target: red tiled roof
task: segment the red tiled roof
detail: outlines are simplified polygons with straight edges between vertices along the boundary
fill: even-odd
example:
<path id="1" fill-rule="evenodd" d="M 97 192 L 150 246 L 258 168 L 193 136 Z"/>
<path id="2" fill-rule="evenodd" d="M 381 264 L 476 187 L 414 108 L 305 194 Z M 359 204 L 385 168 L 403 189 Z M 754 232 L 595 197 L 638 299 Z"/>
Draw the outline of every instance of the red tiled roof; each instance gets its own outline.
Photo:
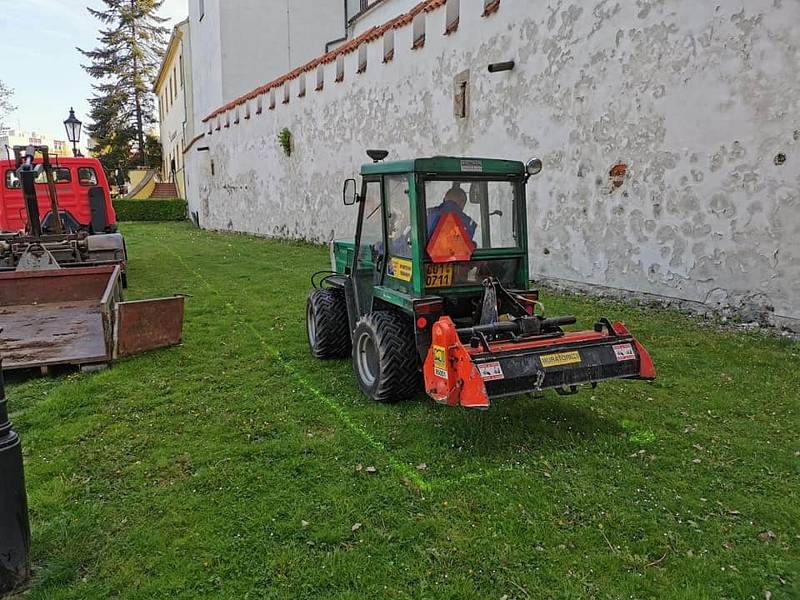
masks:
<path id="1" fill-rule="evenodd" d="M 356 50 L 363 44 L 379 39 L 390 29 L 398 29 L 412 23 L 415 17 L 422 12 L 428 13 L 438 9 L 446 4 L 446 0 L 423 0 L 407 13 L 399 16 L 379 26 L 375 26 L 339 47 L 257 88 L 237 98 L 217 109 L 202 120 L 207 122 L 233 108 L 255 98 L 296 78 L 303 73 L 310 71 L 322 64 L 327 64 L 334 61 L 338 56 L 350 54 Z M 499 0 L 494 3 L 499 5 Z M 498 9 L 495 5 L 494 10 Z"/>

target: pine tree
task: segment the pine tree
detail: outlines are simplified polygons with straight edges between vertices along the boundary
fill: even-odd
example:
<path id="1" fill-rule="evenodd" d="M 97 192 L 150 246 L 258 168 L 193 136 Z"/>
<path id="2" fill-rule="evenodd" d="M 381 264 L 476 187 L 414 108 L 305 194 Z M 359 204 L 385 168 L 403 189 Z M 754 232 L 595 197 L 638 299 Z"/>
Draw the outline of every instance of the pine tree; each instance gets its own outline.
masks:
<path id="1" fill-rule="evenodd" d="M 3 127 L 3 119 L 8 113 L 12 112 L 16 109 L 11 103 L 11 99 L 14 93 L 13 89 L 10 88 L 0 79 L 0 127 Z"/>
<path id="2" fill-rule="evenodd" d="M 146 166 L 148 162 L 146 138 L 146 128 L 155 122 L 155 106 L 151 89 L 165 50 L 165 39 L 168 29 L 162 25 L 167 20 L 157 14 L 164 0 L 103 0 L 104 10 L 86 9 L 103 24 L 98 38 L 99 46 L 92 50 L 77 49 L 92 62 L 82 68 L 99 82 L 93 85 L 94 97 L 89 100 L 91 107 L 87 129 L 95 142 L 94 149 L 107 169 L 128 168 L 130 164 L 130 155 L 135 150 L 139 164 Z"/>

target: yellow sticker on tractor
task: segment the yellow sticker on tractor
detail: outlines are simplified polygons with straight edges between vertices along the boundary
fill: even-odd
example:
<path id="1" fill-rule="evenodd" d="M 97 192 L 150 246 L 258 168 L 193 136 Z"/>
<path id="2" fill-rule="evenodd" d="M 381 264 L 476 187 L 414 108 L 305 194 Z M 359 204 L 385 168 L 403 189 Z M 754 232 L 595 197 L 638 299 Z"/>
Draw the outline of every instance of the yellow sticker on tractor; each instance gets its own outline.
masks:
<path id="1" fill-rule="evenodd" d="M 446 351 L 445 347 L 433 345 L 433 354 L 434 372 L 436 376 L 447 379 L 447 360 Z"/>
<path id="2" fill-rule="evenodd" d="M 544 368 L 575 364 L 582 362 L 581 356 L 578 351 L 557 353 L 539 356 L 541 363 Z"/>
<path id="3" fill-rule="evenodd" d="M 392 257 L 388 266 L 387 274 L 393 278 L 408 282 L 412 281 L 412 261 L 404 259 Z"/>

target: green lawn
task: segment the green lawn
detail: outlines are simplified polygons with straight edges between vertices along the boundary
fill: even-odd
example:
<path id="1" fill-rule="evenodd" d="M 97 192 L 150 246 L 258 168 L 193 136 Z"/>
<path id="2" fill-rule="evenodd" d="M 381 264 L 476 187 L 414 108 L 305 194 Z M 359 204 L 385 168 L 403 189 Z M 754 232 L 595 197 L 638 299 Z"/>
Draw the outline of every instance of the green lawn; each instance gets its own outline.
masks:
<path id="1" fill-rule="evenodd" d="M 197 231 L 184 224 L 128 224 L 124 228 L 131 254 L 129 297 L 188 294 L 183 346 L 120 362 L 103 373 L 12 381 L 8 388 L 10 408 L 24 444 L 33 533 L 34 583 L 28 599 L 158 598 L 450 598 L 454 599 L 633 598 L 790 598 L 800 598 L 800 418 L 800 345 L 771 336 L 719 331 L 676 313 L 634 309 L 571 297 L 544 297 L 549 314 L 575 313 L 587 327 L 599 316 L 622 317 L 651 351 L 660 376 L 655 383 L 616 381 L 574 396 L 500 400 L 485 414 L 438 406 L 424 397 L 395 406 L 374 405 L 358 393 L 349 361 L 320 362 L 310 358 L 305 341 L 304 311 L 310 273 L 328 265 L 328 249 Z"/>

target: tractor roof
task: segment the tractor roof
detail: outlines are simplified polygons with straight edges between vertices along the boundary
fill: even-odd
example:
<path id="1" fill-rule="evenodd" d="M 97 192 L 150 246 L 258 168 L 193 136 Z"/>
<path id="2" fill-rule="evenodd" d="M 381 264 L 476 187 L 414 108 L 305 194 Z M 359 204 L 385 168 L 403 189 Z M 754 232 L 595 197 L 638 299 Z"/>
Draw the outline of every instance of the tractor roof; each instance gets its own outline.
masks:
<path id="1" fill-rule="evenodd" d="M 517 175 L 521 176 L 525 174 L 525 165 L 519 161 L 486 158 L 452 157 L 439 156 L 409 160 L 382 162 L 364 164 L 361 169 L 361 175 L 392 174 L 415 172 L 442 174 L 469 175 L 482 174 L 505 175 Z"/>

